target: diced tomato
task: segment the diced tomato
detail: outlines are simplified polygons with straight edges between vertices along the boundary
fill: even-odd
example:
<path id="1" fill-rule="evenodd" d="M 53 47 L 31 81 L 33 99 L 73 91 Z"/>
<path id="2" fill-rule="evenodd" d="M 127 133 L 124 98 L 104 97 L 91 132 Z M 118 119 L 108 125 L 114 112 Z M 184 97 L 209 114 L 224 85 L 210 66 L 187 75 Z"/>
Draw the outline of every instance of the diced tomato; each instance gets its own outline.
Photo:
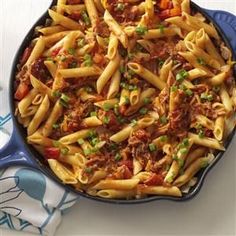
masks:
<path id="1" fill-rule="evenodd" d="M 73 13 L 69 15 L 69 19 L 70 18 L 77 21 L 80 20 L 81 16 L 81 14 L 79 13 Z"/>
<path id="2" fill-rule="evenodd" d="M 81 3 L 81 0 L 67 0 L 67 4 L 69 5 L 73 5 Z"/>
<path id="3" fill-rule="evenodd" d="M 28 85 L 22 82 L 21 82 L 17 88 L 16 93 L 15 91 L 14 98 L 17 100 L 21 100 L 28 94 L 29 90 L 29 89 Z"/>
<path id="4" fill-rule="evenodd" d="M 181 14 L 181 8 L 180 7 L 176 7 L 170 10 L 170 16 L 172 17 L 176 16 L 180 16 Z"/>
<path id="5" fill-rule="evenodd" d="M 161 9 L 166 10 L 164 9 L 168 9 L 170 1 L 171 0 L 161 0 L 160 5 L 159 5 Z"/>
<path id="6" fill-rule="evenodd" d="M 133 168 L 133 161 L 129 159 L 128 160 L 124 160 L 120 161 L 120 163 L 121 167 L 123 165 L 127 166 L 131 171 Z"/>
<path id="7" fill-rule="evenodd" d="M 123 178 L 126 179 L 130 179 L 132 177 L 132 173 L 129 168 L 125 165 L 123 165 Z"/>
<path id="8" fill-rule="evenodd" d="M 54 49 L 51 54 L 51 56 L 55 57 L 55 55 L 56 57 L 61 49 L 61 47 L 57 47 L 59 48 Z"/>
<path id="9" fill-rule="evenodd" d="M 162 185 L 162 184 L 164 180 L 163 176 L 159 174 L 153 173 L 151 177 L 149 178 L 144 182 L 145 184 L 150 186 L 151 185 Z"/>
<path id="10" fill-rule="evenodd" d="M 119 111 L 122 116 L 125 112 L 127 108 L 126 105 L 122 105 L 119 107 Z"/>
<path id="11" fill-rule="evenodd" d="M 27 47 L 24 51 L 23 55 L 20 61 L 20 64 L 23 65 L 24 65 L 30 56 L 32 51 L 32 48 L 31 47 Z"/>
<path id="12" fill-rule="evenodd" d="M 60 149 L 55 147 L 47 147 L 49 148 L 45 148 L 44 153 L 45 158 L 50 159 L 58 159 L 60 156 Z"/>
<path id="13" fill-rule="evenodd" d="M 96 53 L 95 54 L 93 58 L 93 61 L 98 64 L 104 63 L 103 62 L 104 60 L 104 56 L 100 54 Z"/>

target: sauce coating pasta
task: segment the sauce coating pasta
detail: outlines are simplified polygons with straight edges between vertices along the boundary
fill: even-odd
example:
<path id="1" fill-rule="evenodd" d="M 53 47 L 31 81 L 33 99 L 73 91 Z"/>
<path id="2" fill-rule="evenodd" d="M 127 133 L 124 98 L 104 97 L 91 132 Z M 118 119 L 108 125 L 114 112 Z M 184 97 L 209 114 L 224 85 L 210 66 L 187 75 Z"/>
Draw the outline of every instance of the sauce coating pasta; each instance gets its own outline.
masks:
<path id="1" fill-rule="evenodd" d="M 49 11 L 50 23 L 36 28 L 36 36 L 25 50 L 19 63 L 15 81 L 16 86 L 14 98 L 18 121 L 27 129 L 28 143 L 32 145 L 44 156 L 55 175 L 65 184 L 70 184 L 76 189 L 98 197 L 119 199 L 143 198 L 152 195 L 168 195 L 179 197 L 183 195 L 182 190 L 197 173 L 211 163 L 213 154 L 218 151 L 224 151 L 224 141 L 227 137 L 226 124 L 234 115 L 235 107 L 235 85 L 231 60 L 231 53 L 220 38 L 215 28 L 199 13 L 192 11 L 189 0 L 179 1 L 164 0 L 152 1 L 69 0 L 60 2 Z"/>

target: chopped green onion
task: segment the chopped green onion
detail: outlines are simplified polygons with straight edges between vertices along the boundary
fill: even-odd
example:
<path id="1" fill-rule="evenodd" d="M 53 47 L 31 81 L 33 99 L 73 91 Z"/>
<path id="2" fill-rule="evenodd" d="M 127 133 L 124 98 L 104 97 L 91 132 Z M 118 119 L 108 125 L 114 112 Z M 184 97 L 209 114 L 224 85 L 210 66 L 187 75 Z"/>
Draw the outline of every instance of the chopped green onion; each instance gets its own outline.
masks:
<path id="1" fill-rule="evenodd" d="M 177 161 L 178 159 L 177 155 L 175 153 L 172 157 L 173 160 Z"/>
<path id="2" fill-rule="evenodd" d="M 92 173 L 92 168 L 91 167 L 87 167 L 83 170 L 87 173 Z"/>
<path id="3" fill-rule="evenodd" d="M 131 126 L 133 127 L 137 125 L 137 120 L 133 119 L 131 121 Z"/>
<path id="4" fill-rule="evenodd" d="M 163 35 L 165 27 L 165 26 L 161 24 L 156 27 L 161 30 L 160 31 Z"/>
<path id="5" fill-rule="evenodd" d="M 78 47 L 81 48 L 85 45 L 85 39 L 83 38 L 77 41 L 77 43 Z"/>
<path id="6" fill-rule="evenodd" d="M 145 97 L 143 101 L 145 105 L 149 104 L 151 101 L 151 99 L 147 97 L 146 98 Z"/>
<path id="7" fill-rule="evenodd" d="M 206 66 L 207 64 L 203 58 L 197 58 L 197 62 L 201 65 Z"/>
<path id="8" fill-rule="evenodd" d="M 67 108 L 68 107 L 68 103 L 61 99 L 59 100 L 59 104 Z"/>
<path id="9" fill-rule="evenodd" d="M 61 96 L 61 92 L 60 92 L 56 90 L 52 92 L 52 96 L 55 97 L 60 97 Z"/>
<path id="10" fill-rule="evenodd" d="M 129 97 L 125 96 L 125 98 L 124 96 L 125 100 L 124 104 L 126 105 L 130 104 L 130 101 Z"/>
<path id="11" fill-rule="evenodd" d="M 119 70 L 121 74 L 125 73 L 125 67 L 123 66 L 122 65 L 119 69 Z"/>
<path id="12" fill-rule="evenodd" d="M 68 59 L 64 56 L 61 56 L 60 60 L 63 62 L 64 62 Z"/>
<path id="13" fill-rule="evenodd" d="M 91 154 L 92 153 L 91 149 L 85 149 L 84 151 L 84 155 L 86 155 L 86 156 Z"/>
<path id="14" fill-rule="evenodd" d="M 111 143 L 109 146 L 109 150 L 116 150 L 118 147 L 119 146 L 115 143 Z"/>
<path id="15" fill-rule="evenodd" d="M 200 97 L 202 100 L 212 101 L 213 99 L 213 95 L 212 94 L 202 93 Z"/>
<path id="16" fill-rule="evenodd" d="M 110 120 L 111 119 L 107 116 L 104 116 L 103 121 L 104 124 L 109 124 Z"/>
<path id="17" fill-rule="evenodd" d="M 81 14 L 82 16 L 83 22 L 84 20 L 85 25 L 88 25 L 86 26 L 90 25 L 91 21 L 90 23 L 90 19 L 88 15 L 84 10 Z"/>
<path id="18" fill-rule="evenodd" d="M 147 114 L 148 110 L 147 108 L 141 108 L 139 111 L 140 114 L 143 115 Z"/>
<path id="19" fill-rule="evenodd" d="M 84 144 L 84 140 L 81 138 L 82 139 L 78 139 L 78 141 L 77 141 L 79 145 L 80 145 Z"/>
<path id="20" fill-rule="evenodd" d="M 153 152 L 157 150 L 157 148 L 155 144 L 154 143 L 150 143 L 148 146 L 150 151 Z"/>
<path id="21" fill-rule="evenodd" d="M 180 157 L 177 161 L 180 168 L 184 166 L 184 160 L 181 158 Z"/>
<path id="22" fill-rule="evenodd" d="M 168 140 L 168 136 L 166 135 L 162 135 L 164 136 L 160 136 L 160 141 L 162 142 L 166 142 Z"/>
<path id="23" fill-rule="evenodd" d="M 97 146 L 95 145 L 99 143 L 99 138 L 96 137 L 92 139 L 91 142 L 92 146 Z"/>
<path id="24" fill-rule="evenodd" d="M 47 57 L 46 60 L 49 61 L 53 61 L 54 62 L 53 58 L 49 57 Z"/>
<path id="25" fill-rule="evenodd" d="M 61 95 L 60 99 L 67 103 L 69 102 L 70 98 L 66 95 L 64 93 L 62 94 Z"/>
<path id="26" fill-rule="evenodd" d="M 97 137 L 97 133 L 93 130 L 92 130 L 88 132 L 88 137 L 91 138 Z"/>
<path id="27" fill-rule="evenodd" d="M 129 60 L 133 59 L 134 55 L 133 53 L 128 53 L 128 58 Z"/>
<path id="28" fill-rule="evenodd" d="M 178 87 L 176 86 L 171 86 L 171 90 L 172 92 L 176 92 L 178 89 Z"/>
<path id="29" fill-rule="evenodd" d="M 187 154 L 188 150 L 187 148 L 183 148 L 179 150 L 181 154 Z"/>
<path id="30" fill-rule="evenodd" d="M 201 164 L 201 168 L 204 168 L 208 166 L 208 164 L 209 164 L 207 160 L 203 160 Z"/>
<path id="31" fill-rule="evenodd" d="M 60 127 L 60 125 L 58 124 L 54 124 L 52 125 L 53 129 L 56 129 Z"/>
<path id="32" fill-rule="evenodd" d="M 74 55 L 75 55 L 75 49 L 73 48 L 69 48 L 68 51 L 69 54 Z"/>
<path id="33" fill-rule="evenodd" d="M 133 90 L 137 90 L 137 86 L 135 85 L 128 85 L 128 90 L 133 91 Z"/>
<path id="34" fill-rule="evenodd" d="M 122 157 L 119 153 L 117 153 L 114 158 L 116 162 L 117 161 L 120 161 Z"/>
<path id="35" fill-rule="evenodd" d="M 109 103 L 104 103 L 103 108 L 104 111 L 109 111 L 112 107 L 113 106 Z"/>
<path id="36" fill-rule="evenodd" d="M 189 74 L 186 70 L 182 70 L 178 72 L 176 76 L 176 81 L 181 82 L 189 76 Z"/>
<path id="37" fill-rule="evenodd" d="M 162 67 L 165 62 L 164 60 L 160 59 L 158 59 L 158 64 L 160 68 Z"/>
<path id="38" fill-rule="evenodd" d="M 191 91 L 193 90 L 187 89 L 183 92 L 187 95 L 190 96 L 192 96 L 193 92 Z"/>
<path id="39" fill-rule="evenodd" d="M 61 151 L 62 155 L 64 155 L 68 154 L 69 150 L 68 148 L 62 148 Z"/>
<path id="40" fill-rule="evenodd" d="M 184 138 L 182 142 L 185 147 L 188 147 L 189 146 L 189 142 L 188 138 Z"/>
<path id="41" fill-rule="evenodd" d="M 125 7 L 126 6 L 122 3 L 118 3 L 115 9 L 117 11 L 123 11 Z"/>
<path id="42" fill-rule="evenodd" d="M 199 138 L 204 138 L 205 134 L 203 130 L 199 130 L 198 134 Z"/>
<path id="43" fill-rule="evenodd" d="M 53 144 L 54 147 L 59 147 L 60 146 L 60 142 L 59 141 L 55 141 L 54 139 Z"/>
<path id="44" fill-rule="evenodd" d="M 84 57 L 84 62 L 85 66 L 92 66 L 93 65 L 93 61 L 91 55 L 87 54 L 85 54 Z"/>
<path id="45" fill-rule="evenodd" d="M 117 119 L 117 121 L 121 124 L 125 123 L 125 118 L 121 117 L 123 116 L 118 116 Z"/>
<path id="46" fill-rule="evenodd" d="M 135 32 L 139 35 L 144 35 L 148 32 L 148 28 L 147 27 L 139 26 L 137 28 L 136 26 Z"/>
<path id="47" fill-rule="evenodd" d="M 114 113 L 117 115 L 119 115 L 119 105 L 117 104 L 115 104 L 114 109 Z"/>
<path id="48" fill-rule="evenodd" d="M 87 93 L 91 93 L 93 90 L 91 87 L 87 86 L 86 85 L 85 90 Z"/>
<path id="49" fill-rule="evenodd" d="M 93 111 L 94 112 L 90 112 L 90 116 L 93 117 L 93 116 L 97 116 L 97 112 Z"/>
<path id="50" fill-rule="evenodd" d="M 166 116 L 164 115 L 159 118 L 159 119 L 162 124 L 167 124 L 168 120 Z"/>

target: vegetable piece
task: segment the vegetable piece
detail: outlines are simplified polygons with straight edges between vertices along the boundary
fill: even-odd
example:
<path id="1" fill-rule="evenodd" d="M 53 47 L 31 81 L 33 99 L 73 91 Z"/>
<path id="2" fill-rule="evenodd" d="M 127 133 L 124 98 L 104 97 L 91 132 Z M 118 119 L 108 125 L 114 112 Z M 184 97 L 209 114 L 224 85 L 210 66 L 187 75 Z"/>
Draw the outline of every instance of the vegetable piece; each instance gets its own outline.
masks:
<path id="1" fill-rule="evenodd" d="M 164 180 L 163 176 L 160 174 L 153 173 L 144 183 L 145 184 L 150 186 L 154 185 L 159 186 L 157 185 L 162 185 Z"/>
<path id="2" fill-rule="evenodd" d="M 14 98 L 17 100 L 21 100 L 28 94 L 29 90 L 29 89 L 28 85 L 22 82 L 21 82 L 18 87 L 14 95 Z"/>
<path id="3" fill-rule="evenodd" d="M 55 147 L 47 147 L 49 148 L 45 148 L 44 153 L 45 158 L 48 159 L 58 159 L 60 157 L 60 153 L 61 153 L 59 148 Z"/>
<path id="4" fill-rule="evenodd" d="M 137 28 L 136 26 L 135 32 L 139 35 L 145 35 L 147 33 L 148 29 L 147 27 L 139 26 Z"/>
<path id="5" fill-rule="evenodd" d="M 149 146 L 148 146 L 150 151 L 153 152 L 157 150 L 157 148 L 155 144 L 151 143 L 150 142 Z"/>

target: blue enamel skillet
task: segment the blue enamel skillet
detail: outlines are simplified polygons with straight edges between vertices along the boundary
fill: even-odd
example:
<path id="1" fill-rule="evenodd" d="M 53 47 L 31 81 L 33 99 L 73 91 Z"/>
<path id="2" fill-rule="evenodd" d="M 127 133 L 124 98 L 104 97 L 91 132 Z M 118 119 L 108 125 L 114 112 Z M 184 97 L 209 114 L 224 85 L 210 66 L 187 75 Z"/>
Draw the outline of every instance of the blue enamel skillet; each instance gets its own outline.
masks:
<path id="1" fill-rule="evenodd" d="M 55 175 L 48 166 L 47 162 L 34 148 L 27 144 L 26 139 L 27 135 L 25 130 L 18 122 L 14 114 L 15 107 L 14 106 L 14 82 L 18 64 L 25 48 L 29 45 L 34 36 L 35 26 L 44 25 L 46 20 L 49 16 L 47 11 L 32 27 L 26 36 L 16 54 L 11 70 L 9 96 L 10 107 L 13 125 L 13 132 L 9 141 L 0 151 L 0 168 L 16 165 L 28 166 L 41 171 L 49 177 L 54 180 L 68 190 L 74 192 L 79 195 L 87 198 L 108 203 L 123 204 L 128 204 L 143 203 L 157 200 L 161 200 L 184 201 L 192 199 L 200 190 L 207 174 L 222 157 L 224 152 L 219 152 L 213 162 L 208 166 L 197 173 L 198 180 L 197 184 L 191 188 L 189 192 L 180 198 L 168 196 L 152 196 L 141 199 L 124 200 L 110 199 L 106 199 L 94 196 L 91 196 L 85 193 L 77 191 L 71 186 L 63 184 Z M 236 16 L 228 12 L 203 9 L 192 2 L 191 7 L 202 14 L 210 21 L 214 23 L 221 37 L 229 48 L 231 48 L 234 61 L 236 58 Z M 234 136 L 235 130 L 234 129 L 225 142 L 225 147 L 228 147 Z M 53 0 L 51 6 L 55 5 L 57 1 Z"/>

